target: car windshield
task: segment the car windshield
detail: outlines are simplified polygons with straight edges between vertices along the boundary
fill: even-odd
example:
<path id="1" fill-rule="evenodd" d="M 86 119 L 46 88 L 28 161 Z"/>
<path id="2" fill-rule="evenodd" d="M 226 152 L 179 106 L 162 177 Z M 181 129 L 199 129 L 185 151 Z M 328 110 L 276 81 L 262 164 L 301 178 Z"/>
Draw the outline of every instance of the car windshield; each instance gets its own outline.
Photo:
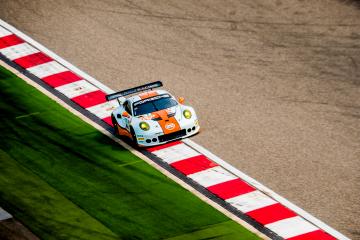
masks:
<path id="1" fill-rule="evenodd" d="M 135 102 L 133 105 L 134 115 L 137 116 L 147 114 L 165 109 L 173 107 L 177 105 L 177 102 L 167 94 L 163 94 L 163 95 L 156 96 L 151 98 L 149 98 Z"/>

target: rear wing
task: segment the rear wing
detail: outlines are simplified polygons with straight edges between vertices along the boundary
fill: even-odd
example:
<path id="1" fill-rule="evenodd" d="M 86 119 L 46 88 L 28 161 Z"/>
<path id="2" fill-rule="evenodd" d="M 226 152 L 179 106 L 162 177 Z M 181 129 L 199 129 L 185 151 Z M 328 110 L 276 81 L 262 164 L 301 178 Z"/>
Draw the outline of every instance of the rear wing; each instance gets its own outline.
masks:
<path id="1" fill-rule="evenodd" d="M 122 97 L 133 94 L 139 92 L 153 89 L 154 88 L 158 88 L 163 86 L 162 82 L 161 81 L 157 81 L 155 82 L 154 82 L 139 86 L 121 91 L 107 95 L 105 97 L 107 101 L 108 101 Z"/>

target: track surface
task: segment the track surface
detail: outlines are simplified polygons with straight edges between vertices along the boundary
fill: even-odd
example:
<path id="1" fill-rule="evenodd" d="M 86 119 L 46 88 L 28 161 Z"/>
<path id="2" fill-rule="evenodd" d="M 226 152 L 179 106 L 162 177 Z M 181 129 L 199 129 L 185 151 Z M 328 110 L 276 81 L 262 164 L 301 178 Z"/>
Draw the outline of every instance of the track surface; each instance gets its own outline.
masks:
<path id="1" fill-rule="evenodd" d="M 360 239 L 360 202 L 360 166 L 359 162 L 360 134 L 360 69 L 360 11 L 354 2 L 326 1 L 275 1 L 271 3 L 260 1 L 158 1 L 72 1 L 62 1 L 61 6 L 55 1 L 13 1 L 1 0 L 0 17 L 31 36 L 98 79 L 116 90 L 161 78 L 174 94 L 184 96 L 197 110 L 204 131 L 193 139 L 213 152 L 353 239 Z"/>

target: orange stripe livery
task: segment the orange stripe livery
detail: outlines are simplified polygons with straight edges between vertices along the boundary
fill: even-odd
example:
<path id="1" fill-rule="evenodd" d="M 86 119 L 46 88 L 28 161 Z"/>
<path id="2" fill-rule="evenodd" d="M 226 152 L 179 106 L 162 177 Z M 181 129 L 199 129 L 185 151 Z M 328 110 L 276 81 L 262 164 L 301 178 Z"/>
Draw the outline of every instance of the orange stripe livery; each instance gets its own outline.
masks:
<path id="1" fill-rule="evenodd" d="M 175 118 L 176 117 L 168 117 L 168 113 L 166 110 L 163 110 L 152 113 L 154 114 L 152 115 L 157 117 L 157 115 L 162 119 L 158 121 L 158 122 L 162 129 L 164 133 L 165 134 L 174 133 L 172 132 L 180 131 L 181 129 L 179 124 Z"/>
<path id="2" fill-rule="evenodd" d="M 159 95 L 158 94 L 158 93 L 154 91 L 151 91 L 147 92 L 139 94 L 139 96 L 142 100 L 145 99 Z"/>

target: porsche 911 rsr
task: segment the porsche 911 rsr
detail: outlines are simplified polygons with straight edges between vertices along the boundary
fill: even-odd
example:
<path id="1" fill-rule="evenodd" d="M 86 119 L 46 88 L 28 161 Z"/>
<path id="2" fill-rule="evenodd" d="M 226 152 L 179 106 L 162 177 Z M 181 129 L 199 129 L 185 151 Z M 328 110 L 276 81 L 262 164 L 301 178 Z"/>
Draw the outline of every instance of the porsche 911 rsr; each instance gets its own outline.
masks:
<path id="1" fill-rule="evenodd" d="M 164 90 L 152 90 L 162 86 L 161 81 L 147 84 L 108 95 L 105 97 L 109 101 L 117 98 L 119 102 L 119 107 L 112 112 L 111 117 L 115 133 L 121 136 L 125 136 L 131 139 L 135 145 L 146 147 L 147 146 L 152 146 L 161 144 L 178 139 L 184 138 L 198 133 L 200 128 L 197 116 L 193 108 L 189 106 L 184 105 L 184 98 L 175 99 L 170 93 Z M 128 94 L 133 96 L 125 98 Z"/>

